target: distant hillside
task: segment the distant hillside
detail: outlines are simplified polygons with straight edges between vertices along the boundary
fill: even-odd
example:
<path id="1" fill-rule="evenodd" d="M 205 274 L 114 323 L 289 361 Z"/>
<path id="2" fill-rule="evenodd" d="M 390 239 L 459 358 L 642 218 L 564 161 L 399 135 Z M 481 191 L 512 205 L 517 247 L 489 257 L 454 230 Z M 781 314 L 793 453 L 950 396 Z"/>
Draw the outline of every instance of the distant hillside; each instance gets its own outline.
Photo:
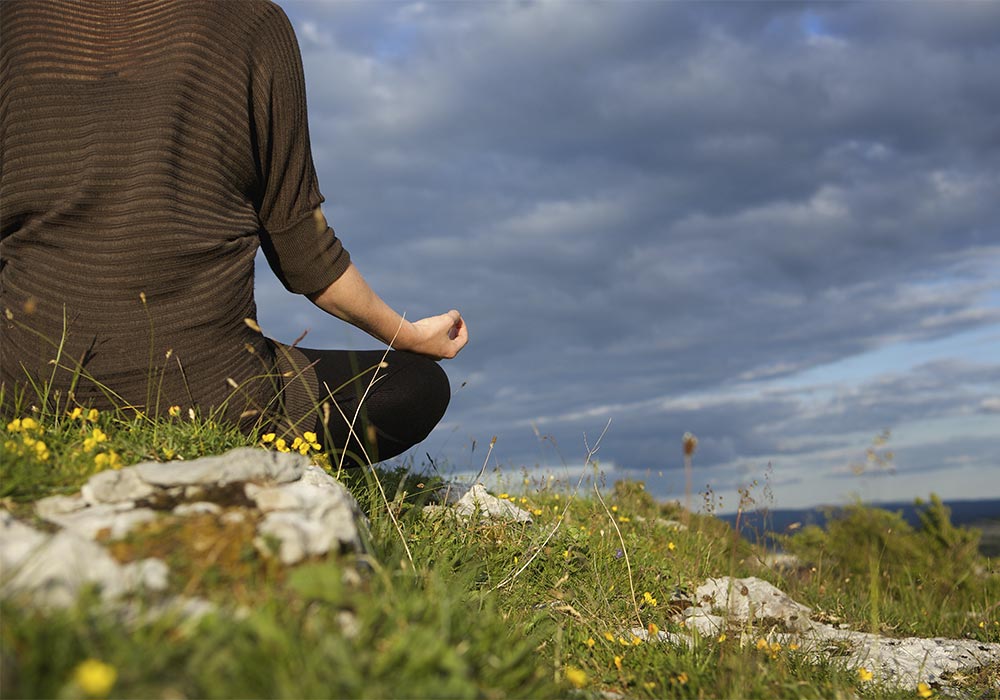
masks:
<path id="1" fill-rule="evenodd" d="M 788 533 L 791 525 L 798 523 L 802 526 L 813 524 L 823 526 L 827 519 L 827 513 L 836 513 L 841 507 L 821 506 L 807 509 L 788 509 L 745 513 L 741 516 L 740 529 L 742 536 L 751 541 L 770 541 L 768 533 Z M 984 556 L 1000 557 L 1000 499 L 984 500 L 966 500 L 946 501 L 945 505 L 951 509 L 951 520 L 953 524 L 978 529 L 983 533 L 979 549 Z M 893 512 L 900 512 L 903 518 L 914 527 L 920 526 L 916 507 L 912 501 L 865 504 Z M 727 514 L 717 516 L 735 527 L 736 514 Z"/>

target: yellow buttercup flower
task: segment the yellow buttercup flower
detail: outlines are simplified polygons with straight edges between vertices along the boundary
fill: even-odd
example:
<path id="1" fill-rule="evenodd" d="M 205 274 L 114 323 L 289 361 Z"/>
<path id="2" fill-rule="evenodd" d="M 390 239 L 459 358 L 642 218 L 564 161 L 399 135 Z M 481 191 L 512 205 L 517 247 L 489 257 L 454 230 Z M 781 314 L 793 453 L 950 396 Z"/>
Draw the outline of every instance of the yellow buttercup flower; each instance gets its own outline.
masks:
<path id="1" fill-rule="evenodd" d="M 917 694 L 922 698 L 931 698 L 934 694 L 934 692 L 928 684 L 922 681 L 917 685 Z"/>
<path id="2" fill-rule="evenodd" d="M 567 667 L 564 672 L 566 679 L 576 688 L 582 688 L 587 685 L 589 679 L 586 673 L 581 669 L 574 667 Z"/>
<path id="3" fill-rule="evenodd" d="M 857 673 L 858 677 L 861 682 L 870 682 L 873 678 L 873 673 L 867 669 L 863 667 L 857 669 Z"/>
<path id="4" fill-rule="evenodd" d="M 587 639 L 584 643 L 588 648 L 592 648 L 596 643 L 595 641 L 592 637 Z"/>
<path id="5" fill-rule="evenodd" d="M 73 677 L 75 682 L 84 693 L 91 697 L 107 697 L 117 678 L 117 672 L 114 667 L 95 659 L 89 659 L 77 665 Z"/>
<path id="6" fill-rule="evenodd" d="M 110 451 L 107 453 L 103 453 L 95 455 L 94 460 L 95 466 L 102 470 L 110 469 L 117 470 L 122 468 L 122 462 L 120 457 L 115 451 Z"/>
<path id="7" fill-rule="evenodd" d="M 304 440 L 308 443 L 309 447 L 317 451 L 321 450 L 321 446 L 318 442 L 318 438 L 315 432 L 308 431 L 303 434 Z"/>
<path id="8" fill-rule="evenodd" d="M 48 460 L 51 455 L 45 442 L 39 440 L 35 442 L 34 446 L 36 457 L 39 461 L 44 462 Z"/>
<path id="9" fill-rule="evenodd" d="M 15 419 L 7 424 L 7 430 L 11 432 L 37 432 L 40 434 L 44 433 L 44 427 L 40 425 L 37 421 L 30 417 Z"/>
<path id="10" fill-rule="evenodd" d="M 667 545 L 668 550 L 673 551 L 677 548 L 674 542 L 670 540 Z"/>
<path id="11" fill-rule="evenodd" d="M 107 435 L 98 427 L 94 427 L 90 436 L 86 438 L 83 443 L 83 446 L 86 451 L 93 451 L 100 444 L 107 441 L 108 439 Z"/>

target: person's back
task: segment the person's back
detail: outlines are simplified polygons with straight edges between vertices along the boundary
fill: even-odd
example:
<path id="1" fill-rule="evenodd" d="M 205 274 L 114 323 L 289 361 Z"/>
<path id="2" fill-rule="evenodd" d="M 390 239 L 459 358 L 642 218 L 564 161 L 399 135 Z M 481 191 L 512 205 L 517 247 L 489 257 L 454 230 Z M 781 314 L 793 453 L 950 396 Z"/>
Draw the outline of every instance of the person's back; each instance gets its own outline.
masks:
<path id="1" fill-rule="evenodd" d="M 8 403 L 14 387 L 47 387 L 84 404 L 127 406 L 156 413 L 172 403 L 225 408 L 228 419 L 253 419 L 274 396 L 274 348 L 244 320 L 255 318 L 252 264 L 262 235 L 274 268 L 288 288 L 304 294 L 323 289 L 350 261 L 333 234 L 318 236 L 312 214 L 321 201 L 308 146 L 301 72 L 293 36 L 285 15 L 271 3 L 156 0 L 137 2 L 0 2 L 0 231 L 2 238 L 3 337 L 0 372 Z M 322 277 L 299 269 L 296 260 L 308 260 Z M 270 120 L 279 111 L 284 123 L 279 131 Z"/>

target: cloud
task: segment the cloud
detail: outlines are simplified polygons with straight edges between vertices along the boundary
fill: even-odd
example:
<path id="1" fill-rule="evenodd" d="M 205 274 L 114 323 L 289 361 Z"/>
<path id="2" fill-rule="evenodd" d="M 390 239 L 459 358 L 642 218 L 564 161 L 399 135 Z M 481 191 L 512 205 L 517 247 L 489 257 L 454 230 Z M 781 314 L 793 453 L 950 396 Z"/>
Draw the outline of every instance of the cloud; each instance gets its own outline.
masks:
<path id="1" fill-rule="evenodd" d="M 1000 135 L 998 131 L 1000 40 L 986 29 L 997 11 L 992 5 L 588 3 L 284 3 L 300 35 L 307 76 L 313 147 L 329 217 L 375 289 L 410 318 L 458 306 L 469 319 L 473 344 L 447 367 L 457 389 L 448 418 L 427 446 L 454 455 L 499 433 L 498 454 L 523 462 L 552 459 L 550 443 L 539 444 L 532 425 L 553 436 L 568 462 L 581 459 L 584 433 L 593 437 L 612 419 L 601 453 L 620 471 L 677 468 L 679 437 L 686 429 L 705 436 L 698 457 L 729 483 L 769 459 L 795 457 L 799 466 L 782 466 L 784 483 L 808 489 L 809 469 L 841 462 L 880 429 L 929 421 L 961 431 L 960 416 L 994 416 L 1000 385 L 997 336 L 980 341 L 997 352 L 948 345 L 934 363 L 907 363 L 896 373 L 880 367 L 839 386 L 794 379 L 852 360 L 858 365 L 890 348 L 926 348 L 1000 325 L 1000 204 Z M 342 344 L 345 331 L 291 302 L 262 280 L 259 291 L 265 328 L 290 341 L 309 323 L 312 344 Z M 975 443 L 977 455 L 991 452 L 988 436 Z"/>

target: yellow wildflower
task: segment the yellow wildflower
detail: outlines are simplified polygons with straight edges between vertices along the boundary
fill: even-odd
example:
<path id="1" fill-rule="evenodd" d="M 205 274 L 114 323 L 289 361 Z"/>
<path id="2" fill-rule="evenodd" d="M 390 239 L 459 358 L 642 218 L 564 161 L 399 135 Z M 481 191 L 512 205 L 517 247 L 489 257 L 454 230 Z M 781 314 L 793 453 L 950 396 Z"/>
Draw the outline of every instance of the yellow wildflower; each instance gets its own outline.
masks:
<path id="1" fill-rule="evenodd" d="M 650 622 L 648 625 L 647 630 L 651 636 L 657 636 L 660 631 L 658 627 L 655 623 Z"/>
<path id="2" fill-rule="evenodd" d="M 36 457 L 39 461 L 44 462 L 48 460 L 50 456 L 50 453 L 45 442 L 39 440 L 35 442 L 34 446 Z"/>
<path id="3" fill-rule="evenodd" d="M 115 451 L 110 451 L 107 453 L 95 454 L 94 461 L 96 467 L 103 470 L 110 469 L 117 470 L 122 468 L 122 462 L 120 457 Z"/>
<path id="4" fill-rule="evenodd" d="M 77 420 L 83 418 L 83 411 L 81 407 L 76 407 L 67 414 L 70 420 Z"/>
<path id="5" fill-rule="evenodd" d="M 614 659 L 614 664 L 618 671 L 622 671 L 622 663 L 623 657 L 619 656 L 615 656 Z"/>
<path id="6" fill-rule="evenodd" d="M 611 507 L 611 511 L 615 513 L 618 511 L 618 506 L 616 505 L 612 505 Z"/>
<path id="7" fill-rule="evenodd" d="M 921 681 L 917 687 L 917 694 L 922 698 L 931 698 L 934 694 L 934 693 L 930 686 L 926 682 Z"/>
<path id="8" fill-rule="evenodd" d="M 727 634 L 723 633 L 718 637 L 718 642 L 721 643 L 725 642 L 727 638 Z"/>
<path id="9" fill-rule="evenodd" d="M 864 667 L 857 668 L 857 673 L 858 677 L 861 682 L 870 682 L 873 678 L 873 673 Z"/>
<path id="10" fill-rule="evenodd" d="M 74 681 L 85 694 L 91 697 L 106 697 L 115 683 L 117 676 L 117 672 L 114 667 L 95 659 L 88 659 L 77 666 L 74 672 Z"/>
<path id="11" fill-rule="evenodd" d="M 18 418 L 7 424 L 7 430 L 11 432 L 29 432 L 36 431 L 40 434 L 44 433 L 44 428 L 36 421 L 33 418 L 27 417 L 22 419 Z"/>
<path id="12" fill-rule="evenodd" d="M 174 417 L 179 417 L 181 412 L 181 408 L 177 405 L 173 405 L 168 408 L 168 412 L 169 416 Z"/>
<path id="13" fill-rule="evenodd" d="M 628 523 L 630 522 L 630 518 L 625 516 L 619 516 L 618 518 L 618 522 L 623 523 Z"/>
<path id="14" fill-rule="evenodd" d="M 290 451 L 284 438 L 278 438 L 274 441 L 274 445 L 277 451 L 282 452 L 290 452 Z"/>
<path id="15" fill-rule="evenodd" d="M 541 516 L 544 512 L 540 509 L 534 509 L 531 513 L 536 516 Z"/>
<path id="16" fill-rule="evenodd" d="M 641 645 L 643 641 L 642 638 L 635 635 L 632 635 L 631 642 L 633 646 Z"/>
<path id="17" fill-rule="evenodd" d="M 317 451 L 321 450 L 321 446 L 318 442 L 318 438 L 315 432 L 308 431 L 303 434 L 303 438 L 311 449 Z"/>
<path id="18" fill-rule="evenodd" d="M 582 688 L 587 685 L 589 679 L 587 675 L 583 670 L 572 666 L 566 668 L 564 673 L 567 680 L 576 688 Z"/>
<path id="19" fill-rule="evenodd" d="M 100 444 L 107 441 L 108 439 L 107 435 L 98 427 L 94 427 L 90 437 L 85 438 L 83 446 L 86 451 L 93 451 Z"/>
<path id="20" fill-rule="evenodd" d="M 99 412 L 97 408 L 93 408 L 88 411 L 86 416 L 86 420 L 90 422 L 96 422 L 99 416 Z"/>
<path id="21" fill-rule="evenodd" d="M 757 640 L 756 646 L 757 650 L 764 650 L 768 649 L 768 643 L 765 639 L 761 638 Z"/>
<path id="22" fill-rule="evenodd" d="M 607 641 L 612 642 L 613 642 L 615 638 L 613 634 L 609 632 L 605 632 L 603 636 Z"/>
<path id="23" fill-rule="evenodd" d="M 644 603 L 653 607 L 656 607 L 658 603 L 657 599 L 652 596 L 648 591 L 643 593 L 643 601 Z"/>
<path id="24" fill-rule="evenodd" d="M 589 648 L 590 648 L 594 647 L 596 643 L 594 639 L 590 637 L 583 643 Z"/>
<path id="25" fill-rule="evenodd" d="M 677 548 L 674 542 L 670 540 L 667 545 L 668 550 L 673 551 Z"/>
<path id="26" fill-rule="evenodd" d="M 261 436 L 261 442 L 265 444 L 270 443 L 274 441 L 276 437 L 276 433 L 270 432 L 272 433 L 267 433 Z"/>

